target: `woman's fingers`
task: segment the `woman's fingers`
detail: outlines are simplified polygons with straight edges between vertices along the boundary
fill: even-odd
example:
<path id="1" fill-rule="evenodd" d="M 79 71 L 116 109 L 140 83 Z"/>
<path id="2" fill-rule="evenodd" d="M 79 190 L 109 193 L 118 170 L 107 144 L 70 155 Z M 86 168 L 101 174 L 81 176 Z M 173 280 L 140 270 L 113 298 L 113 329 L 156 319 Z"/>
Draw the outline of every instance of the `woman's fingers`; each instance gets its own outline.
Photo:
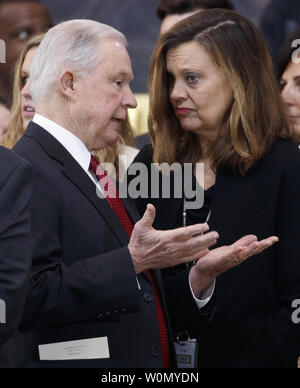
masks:
<path id="1" fill-rule="evenodd" d="M 247 246 L 244 247 L 243 251 L 239 254 L 238 259 L 242 261 L 243 261 L 255 255 L 260 253 L 269 248 L 276 243 L 279 242 L 279 238 L 274 236 L 268 238 L 261 241 L 255 241 L 251 244 Z"/>
<path id="2" fill-rule="evenodd" d="M 253 243 L 257 241 L 258 240 L 256 236 L 254 235 L 247 235 L 237 241 L 233 244 L 231 245 L 236 246 L 240 246 L 245 247 L 243 246 L 248 246 Z"/>

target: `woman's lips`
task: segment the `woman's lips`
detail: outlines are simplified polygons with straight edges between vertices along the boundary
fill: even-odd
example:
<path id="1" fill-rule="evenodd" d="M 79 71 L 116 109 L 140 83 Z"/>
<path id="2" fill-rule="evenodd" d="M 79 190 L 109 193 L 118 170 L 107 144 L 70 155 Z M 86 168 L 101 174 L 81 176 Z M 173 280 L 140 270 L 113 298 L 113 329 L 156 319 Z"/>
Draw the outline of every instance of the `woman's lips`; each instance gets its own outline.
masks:
<path id="1" fill-rule="evenodd" d="M 185 116 L 189 114 L 192 110 L 193 109 L 185 108 L 176 108 L 176 111 L 177 115 L 181 116 Z"/>
<path id="2" fill-rule="evenodd" d="M 23 115 L 25 118 L 29 118 L 30 119 L 34 117 L 35 111 L 34 107 L 27 105 L 26 104 L 23 108 Z"/>

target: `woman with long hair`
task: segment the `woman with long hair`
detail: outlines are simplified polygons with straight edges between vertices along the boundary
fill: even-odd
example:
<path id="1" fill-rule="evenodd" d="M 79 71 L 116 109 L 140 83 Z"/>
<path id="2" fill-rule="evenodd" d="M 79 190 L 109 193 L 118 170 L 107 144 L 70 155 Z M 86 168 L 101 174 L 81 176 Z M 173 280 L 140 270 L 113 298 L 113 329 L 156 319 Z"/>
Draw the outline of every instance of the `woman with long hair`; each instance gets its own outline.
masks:
<path id="1" fill-rule="evenodd" d="M 296 143 L 300 146 L 300 52 L 299 48 L 300 36 L 300 28 L 298 28 L 289 38 L 278 54 L 277 61 L 277 75 L 280 86 L 282 98 L 286 105 L 290 121 L 290 128 Z"/>
<path id="2" fill-rule="evenodd" d="M 149 171 L 150 191 L 147 199 L 139 198 L 138 205 L 142 215 L 149 201 L 155 205 L 157 214 L 154 227 L 158 229 L 169 229 L 207 221 L 211 229 L 219 232 L 218 246 L 227 246 L 242 236 L 252 234 L 262 238 L 269 236 L 279 236 L 279 243 L 213 279 L 208 277 L 206 285 L 213 295 L 202 313 L 194 316 L 194 321 L 187 320 L 188 314 L 179 302 L 187 285 L 182 280 L 182 286 L 172 290 L 166 295 L 172 311 L 177 311 L 171 319 L 180 340 L 182 331 L 185 337 L 197 338 L 199 343 L 198 367 L 207 367 L 296 367 L 300 351 L 300 328 L 292 322 L 293 302 L 300 299 L 300 217 L 300 154 L 296 145 L 292 142 L 286 112 L 273 71 L 272 61 L 262 37 L 253 23 L 237 13 L 220 9 L 203 11 L 177 24 L 168 32 L 160 37 L 153 54 L 150 73 L 150 106 L 149 127 L 152 145 L 144 148 L 135 161 L 146 165 Z M 171 198 L 151 198 L 151 189 L 156 183 L 152 181 L 153 162 L 162 167 L 162 162 L 171 165 L 176 162 L 182 166 L 186 163 L 194 165 L 193 187 L 201 186 L 205 204 L 200 208 L 188 208 L 189 199 L 178 195 L 177 172 L 170 174 Z M 198 271 L 205 275 L 207 260 L 215 258 L 213 249 L 204 261 L 202 257 L 194 266 L 173 268 L 165 271 L 165 281 L 174 276 L 184 280 L 188 270 L 192 282 Z M 196 167 L 199 163 L 204 169 L 204 177 Z M 234 260 L 239 263 L 239 256 Z M 160 174 L 166 174 L 165 169 Z"/>

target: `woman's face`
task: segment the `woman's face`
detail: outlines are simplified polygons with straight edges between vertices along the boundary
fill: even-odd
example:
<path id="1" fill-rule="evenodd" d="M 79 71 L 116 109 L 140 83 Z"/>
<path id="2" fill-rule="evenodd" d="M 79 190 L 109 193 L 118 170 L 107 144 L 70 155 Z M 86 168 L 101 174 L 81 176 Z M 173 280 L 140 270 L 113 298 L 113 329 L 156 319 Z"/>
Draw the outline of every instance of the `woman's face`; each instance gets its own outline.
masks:
<path id="1" fill-rule="evenodd" d="M 176 115 L 179 120 L 184 130 L 193 132 L 199 135 L 215 140 L 221 130 L 225 129 L 227 112 L 231 106 L 233 99 L 233 91 L 228 81 L 224 75 L 213 61 L 207 51 L 196 42 L 188 42 L 168 51 L 167 56 L 167 68 L 170 78 L 170 100 Z"/>
<path id="2" fill-rule="evenodd" d="M 30 49 L 27 54 L 24 61 L 21 71 L 21 75 L 23 88 L 21 91 L 21 103 L 23 123 L 24 133 L 31 119 L 32 120 L 35 113 L 35 109 L 30 92 L 28 79 L 30 75 L 30 70 L 31 64 L 38 48 L 39 47 L 35 47 Z"/>
<path id="3" fill-rule="evenodd" d="M 282 90 L 281 94 L 283 99 L 287 106 L 289 115 L 291 120 L 292 130 L 296 136 L 300 144 L 300 63 L 290 62 L 282 76 L 281 81 Z"/>

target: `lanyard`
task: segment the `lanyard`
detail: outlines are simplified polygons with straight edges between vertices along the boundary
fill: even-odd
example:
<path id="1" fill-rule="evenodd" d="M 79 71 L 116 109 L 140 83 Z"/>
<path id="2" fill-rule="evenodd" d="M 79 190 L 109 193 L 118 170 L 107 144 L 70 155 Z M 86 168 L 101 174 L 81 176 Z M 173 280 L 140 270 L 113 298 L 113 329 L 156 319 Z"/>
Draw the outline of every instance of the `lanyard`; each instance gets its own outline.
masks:
<path id="1" fill-rule="evenodd" d="M 182 213 L 183 219 L 183 227 L 186 227 L 187 225 L 187 218 L 186 203 L 186 199 L 184 196 L 183 211 L 183 215 Z M 206 219 L 205 223 L 208 223 L 210 219 L 211 215 L 211 208 Z M 195 260 L 192 265 L 194 266 L 197 262 L 197 260 Z M 188 263 L 186 264 L 187 268 L 189 268 L 189 264 Z M 201 233 L 202 235 L 205 233 Z"/>
<path id="2" fill-rule="evenodd" d="M 186 227 L 187 225 L 187 218 L 186 203 L 186 199 L 184 196 L 183 211 L 183 215 L 182 213 L 183 219 L 183 227 Z M 206 219 L 205 223 L 208 223 L 210 219 L 211 215 L 211 208 Z"/>

